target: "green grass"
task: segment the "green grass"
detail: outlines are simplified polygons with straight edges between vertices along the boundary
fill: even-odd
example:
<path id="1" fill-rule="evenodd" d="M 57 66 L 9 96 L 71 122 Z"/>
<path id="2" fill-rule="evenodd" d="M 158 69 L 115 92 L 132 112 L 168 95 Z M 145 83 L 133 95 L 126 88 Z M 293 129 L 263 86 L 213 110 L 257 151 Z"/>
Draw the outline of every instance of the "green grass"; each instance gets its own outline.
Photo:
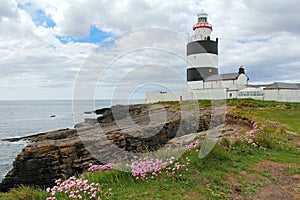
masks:
<path id="1" fill-rule="evenodd" d="M 208 100 L 200 100 L 198 101 L 194 100 L 190 100 L 186 101 L 181 101 L 183 102 L 175 101 L 170 101 L 154 103 L 154 105 L 169 105 L 174 106 L 178 108 L 183 108 L 183 109 L 187 107 L 198 108 L 207 108 L 211 106 L 212 104 L 215 105 L 222 103 L 220 104 L 225 104 L 226 101 L 222 100 L 218 101 L 219 100 L 214 101 Z"/>
<path id="2" fill-rule="evenodd" d="M 47 192 L 40 189 L 36 189 L 24 186 L 20 186 L 19 188 L 15 188 L 13 189 L 8 193 L 0 193 L 0 199 L 7 200 L 34 200 L 45 199 L 48 197 L 48 193 Z"/>
<path id="3" fill-rule="evenodd" d="M 287 169 L 287 173 L 289 176 L 298 175 L 300 174 L 300 167 L 298 166 L 289 166 Z"/>
<path id="4" fill-rule="evenodd" d="M 300 103 L 289 102 L 285 102 L 267 101 L 262 101 L 250 99 L 229 99 L 228 101 L 227 99 L 227 104 L 231 106 L 237 106 L 243 104 L 247 104 L 251 106 L 252 105 L 257 106 L 261 108 L 269 107 L 284 106 L 287 108 L 300 107 Z"/>
<path id="5" fill-rule="evenodd" d="M 247 107 L 231 111 L 235 114 L 248 117 L 259 123 L 259 127 L 263 127 L 257 134 L 256 141 L 267 148 L 263 150 L 253 147 L 244 141 L 233 141 L 222 139 L 205 158 L 200 159 L 199 154 L 196 150 L 186 151 L 178 161 L 184 162 L 185 158 L 189 157 L 191 161 L 187 171 L 182 171 L 182 176 L 177 175 L 169 176 L 162 174 L 155 178 L 144 181 L 135 179 L 131 174 L 124 172 L 115 170 L 102 172 L 85 172 L 85 176 L 91 182 L 95 182 L 100 183 L 104 192 L 112 189 L 112 195 L 103 195 L 102 199 L 179 199 L 228 199 L 235 193 L 236 188 L 240 189 L 240 195 L 246 197 L 250 197 L 258 191 L 263 186 L 270 184 L 269 180 L 275 180 L 274 176 L 267 171 L 256 171 L 253 166 L 257 163 L 267 160 L 282 163 L 289 163 L 286 173 L 291 176 L 299 173 L 300 169 L 300 151 L 293 145 L 289 142 L 296 137 L 285 133 L 286 130 L 295 132 L 299 134 L 299 130 L 300 108 L 299 104 L 271 102 L 266 102 L 250 100 L 229 100 L 228 105 L 237 105 L 244 104 L 255 105 L 259 107 Z M 47 195 L 45 191 L 24 187 L 14 189 L 8 193 L 0 193 L 0 199 L 10 200 L 17 199 L 45 199 Z M 231 183 L 227 181 L 230 174 L 235 176 L 239 183 Z M 210 101 L 199 101 L 198 104 L 205 107 L 210 105 Z M 176 105 L 179 106 L 179 102 L 167 102 L 166 104 Z M 268 120 L 276 121 L 276 124 L 268 123 Z M 250 180 L 250 176 L 258 177 L 254 180 Z M 299 190 L 297 186 L 294 191 Z M 230 150 L 229 151 L 229 147 L 234 147 Z M 67 198 L 61 197 L 62 200 Z"/>

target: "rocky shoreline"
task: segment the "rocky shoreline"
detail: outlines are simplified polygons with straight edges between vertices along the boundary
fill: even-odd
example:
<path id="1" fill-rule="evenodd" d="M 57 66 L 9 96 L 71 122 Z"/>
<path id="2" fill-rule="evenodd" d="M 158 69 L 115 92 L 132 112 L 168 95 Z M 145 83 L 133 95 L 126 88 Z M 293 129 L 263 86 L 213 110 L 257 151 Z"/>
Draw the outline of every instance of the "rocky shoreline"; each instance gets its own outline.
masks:
<path id="1" fill-rule="evenodd" d="M 6 139 L 10 141 L 27 140 L 29 143 L 16 158 L 13 164 L 13 168 L 6 176 L 0 185 L 0 190 L 5 192 L 14 187 L 21 185 L 35 186 L 44 187 L 53 186 L 56 179 L 69 177 L 75 174 L 81 173 L 88 168 L 89 163 L 99 164 L 113 161 L 117 162 L 120 158 L 128 156 L 127 153 L 131 152 L 135 153 L 153 151 L 173 142 L 190 142 L 194 137 L 186 139 L 188 134 L 201 132 L 210 128 L 212 118 L 211 109 L 201 109 L 197 114 L 192 111 L 183 112 L 175 106 L 165 105 L 166 106 L 142 104 L 138 105 L 123 106 L 119 105 L 96 111 L 103 115 L 95 119 L 88 119 L 83 123 L 76 125 L 74 129 L 64 129 L 21 138 Z M 244 123 L 247 127 L 250 122 L 245 119 L 238 119 L 233 116 L 229 116 L 229 122 Z M 213 119 L 216 126 L 223 124 L 221 115 Z M 162 119 L 165 123 L 160 123 Z M 195 115 L 200 116 L 195 118 Z"/>

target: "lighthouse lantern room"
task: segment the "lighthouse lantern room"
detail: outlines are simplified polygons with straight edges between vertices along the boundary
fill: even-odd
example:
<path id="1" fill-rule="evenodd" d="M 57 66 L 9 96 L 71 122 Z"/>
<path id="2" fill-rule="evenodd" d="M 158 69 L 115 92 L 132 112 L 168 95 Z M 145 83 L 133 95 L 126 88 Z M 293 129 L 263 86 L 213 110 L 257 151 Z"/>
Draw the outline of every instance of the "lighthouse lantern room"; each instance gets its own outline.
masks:
<path id="1" fill-rule="evenodd" d="M 198 22 L 193 26 L 194 34 L 195 35 L 197 39 L 202 40 L 206 40 L 207 38 L 208 36 L 209 38 L 212 31 L 212 25 L 207 22 L 207 18 L 208 14 L 202 10 L 198 15 Z"/>

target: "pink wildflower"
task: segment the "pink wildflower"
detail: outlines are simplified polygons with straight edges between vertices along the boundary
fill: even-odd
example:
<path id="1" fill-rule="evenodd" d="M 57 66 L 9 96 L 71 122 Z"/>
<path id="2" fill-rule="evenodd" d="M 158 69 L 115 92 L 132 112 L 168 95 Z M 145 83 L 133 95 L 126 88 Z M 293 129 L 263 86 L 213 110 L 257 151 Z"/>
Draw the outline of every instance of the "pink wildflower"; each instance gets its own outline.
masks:
<path id="1" fill-rule="evenodd" d="M 192 149 L 198 147 L 198 146 L 200 143 L 200 141 L 199 140 L 195 140 L 197 141 L 193 142 L 187 146 L 188 149 Z"/>

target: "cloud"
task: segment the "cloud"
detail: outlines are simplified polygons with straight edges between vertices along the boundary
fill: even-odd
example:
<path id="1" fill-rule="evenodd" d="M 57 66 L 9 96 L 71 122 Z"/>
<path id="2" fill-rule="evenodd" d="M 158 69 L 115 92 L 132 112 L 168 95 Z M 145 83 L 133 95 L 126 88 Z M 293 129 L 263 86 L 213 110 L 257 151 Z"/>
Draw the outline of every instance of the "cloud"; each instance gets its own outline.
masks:
<path id="1" fill-rule="evenodd" d="M 48 2 L 37 0 L 4 0 L 0 6 L 0 71 L 0 90 L 2 99 L 13 98 L 34 98 L 41 97 L 35 93 L 43 94 L 48 91 L 52 98 L 72 97 L 73 86 L 80 68 L 89 62 L 91 52 L 104 52 L 100 60 L 107 64 L 117 59 L 103 83 L 106 87 L 102 89 L 104 96 L 110 96 L 114 85 L 124 76 L 130 77 L 124 86 L 130 89 L 130 85 L 135 86 L 140 80 L 154 80 L 161 83 L 166 79 L 163 70 L 147 71 L 145 67 L 140 70 L 131 71 L 139 66 L 149 66 L 150 62 L 154 65 L 170 66 L 184 78 L 186 73 L 184 64 L 173 58 L 174 54 L 179 54 L 185 56 L 186 46 L 186 33 L 192 33 L 192 27 L 196 22 L 196 16 L 202 7 L 209 13 L 209 22 L 213 24 L 212 38 L 219 37 L 219 67 L 221 72 L 228 73 L 237 71 L 239 65 L 244 65 L 252 82 L 263 82 L 282 81 L 299 82 L 299 62 L 300 48 L 297 44 L 300 38 L 300 17 L 297 9 L 300 5 L 298 0 L 282 1 L 263 1 L 253 0 L 221 1 L 216 0 L 190 1 L 182 1 L 136 0 L 117 1 L 95 0 L 68 0 L 64 1 L 54 0 Z M 118 59 L 119 53 L 137 49 L 143 47 L 152 48 L 152 52 L 129 53 Z M 173 55 L 157 51 L 157 47 L 164 49 L 172 49 Z M 17 91 L 19 87 L 23 91 L 13 96 L 9 89 Z M 174 88 L 180 88 L 181 83 L 174 81 Z M 100 75 L 86 74 L 93 78 Z M 168 34 L 168 30 L 172 31 L 178 34 Z M 143 63 L 148 59 L 149 63 Z"/>
<path id="2" fill-rule="evenodd" d="M 0 22 L 5 18 L 16 18 L 17 16 L 17 5 L 15 1 L 6 0 L 2 0 L 4 1 L 1 1 L 0 8 Z"/>
<path id="3" fill-rule="evenodd" d="M 101 48 L 87 59 L 87 63 L 83 65 L 77 79 L 78 83 L 76 83 L 75 90 L 83 85 L 86 87 L 98 88 L 96 94 L 101 94 L 101 98 L 111 98 L 114 92 L 122 93 L 122 95 L 127 95 L 143 85 L 147 87 L 147 83 L 151 84 L 156 83 L 170 87 L 174 90 L 178 89 L 178 85 L 182 91 L 185 76 L 181 73 L 185 71 L 186 60 L 185 51 L 186 39 L 185 35 L 173 31 L 155 28 L 147 28 L 145 29 L 138 29 L 126 32 L 120 35 L 113 40 L 113 44 L 107 48 Z M 91 89 L 92 95 L 85 93 L 80 93 L 78 98 L 81 99 L 89 96 L 93 96 L 95 91 Z M 178 74 L 174 77 L 172 73 Z M 168 39 L 173 37 L 173 41 Z"/>
<path id="4" fill-rule="evenodd" d="M 219 37 L 219 63 L 221 71 L 228 73 L 237 70 L 238 66 L 243 65 L 245 66 L 251 81 L 256 82 L 264 82 L 285 81 L 300 82 L 296 75 L 299 75 L 299 58 L 300 50 L 297 42 L 300 38 L 300 22 L 299 13 L 297 9 L 300 5 L 300 1 L 290 1 L 286 2 L 280 1 L 272 1 L 240 0 L 238 1 L 203 1 L 201 5 L 206 8 L 209 14 L 209 20 L 214 26 L 213 37 Z"/>

